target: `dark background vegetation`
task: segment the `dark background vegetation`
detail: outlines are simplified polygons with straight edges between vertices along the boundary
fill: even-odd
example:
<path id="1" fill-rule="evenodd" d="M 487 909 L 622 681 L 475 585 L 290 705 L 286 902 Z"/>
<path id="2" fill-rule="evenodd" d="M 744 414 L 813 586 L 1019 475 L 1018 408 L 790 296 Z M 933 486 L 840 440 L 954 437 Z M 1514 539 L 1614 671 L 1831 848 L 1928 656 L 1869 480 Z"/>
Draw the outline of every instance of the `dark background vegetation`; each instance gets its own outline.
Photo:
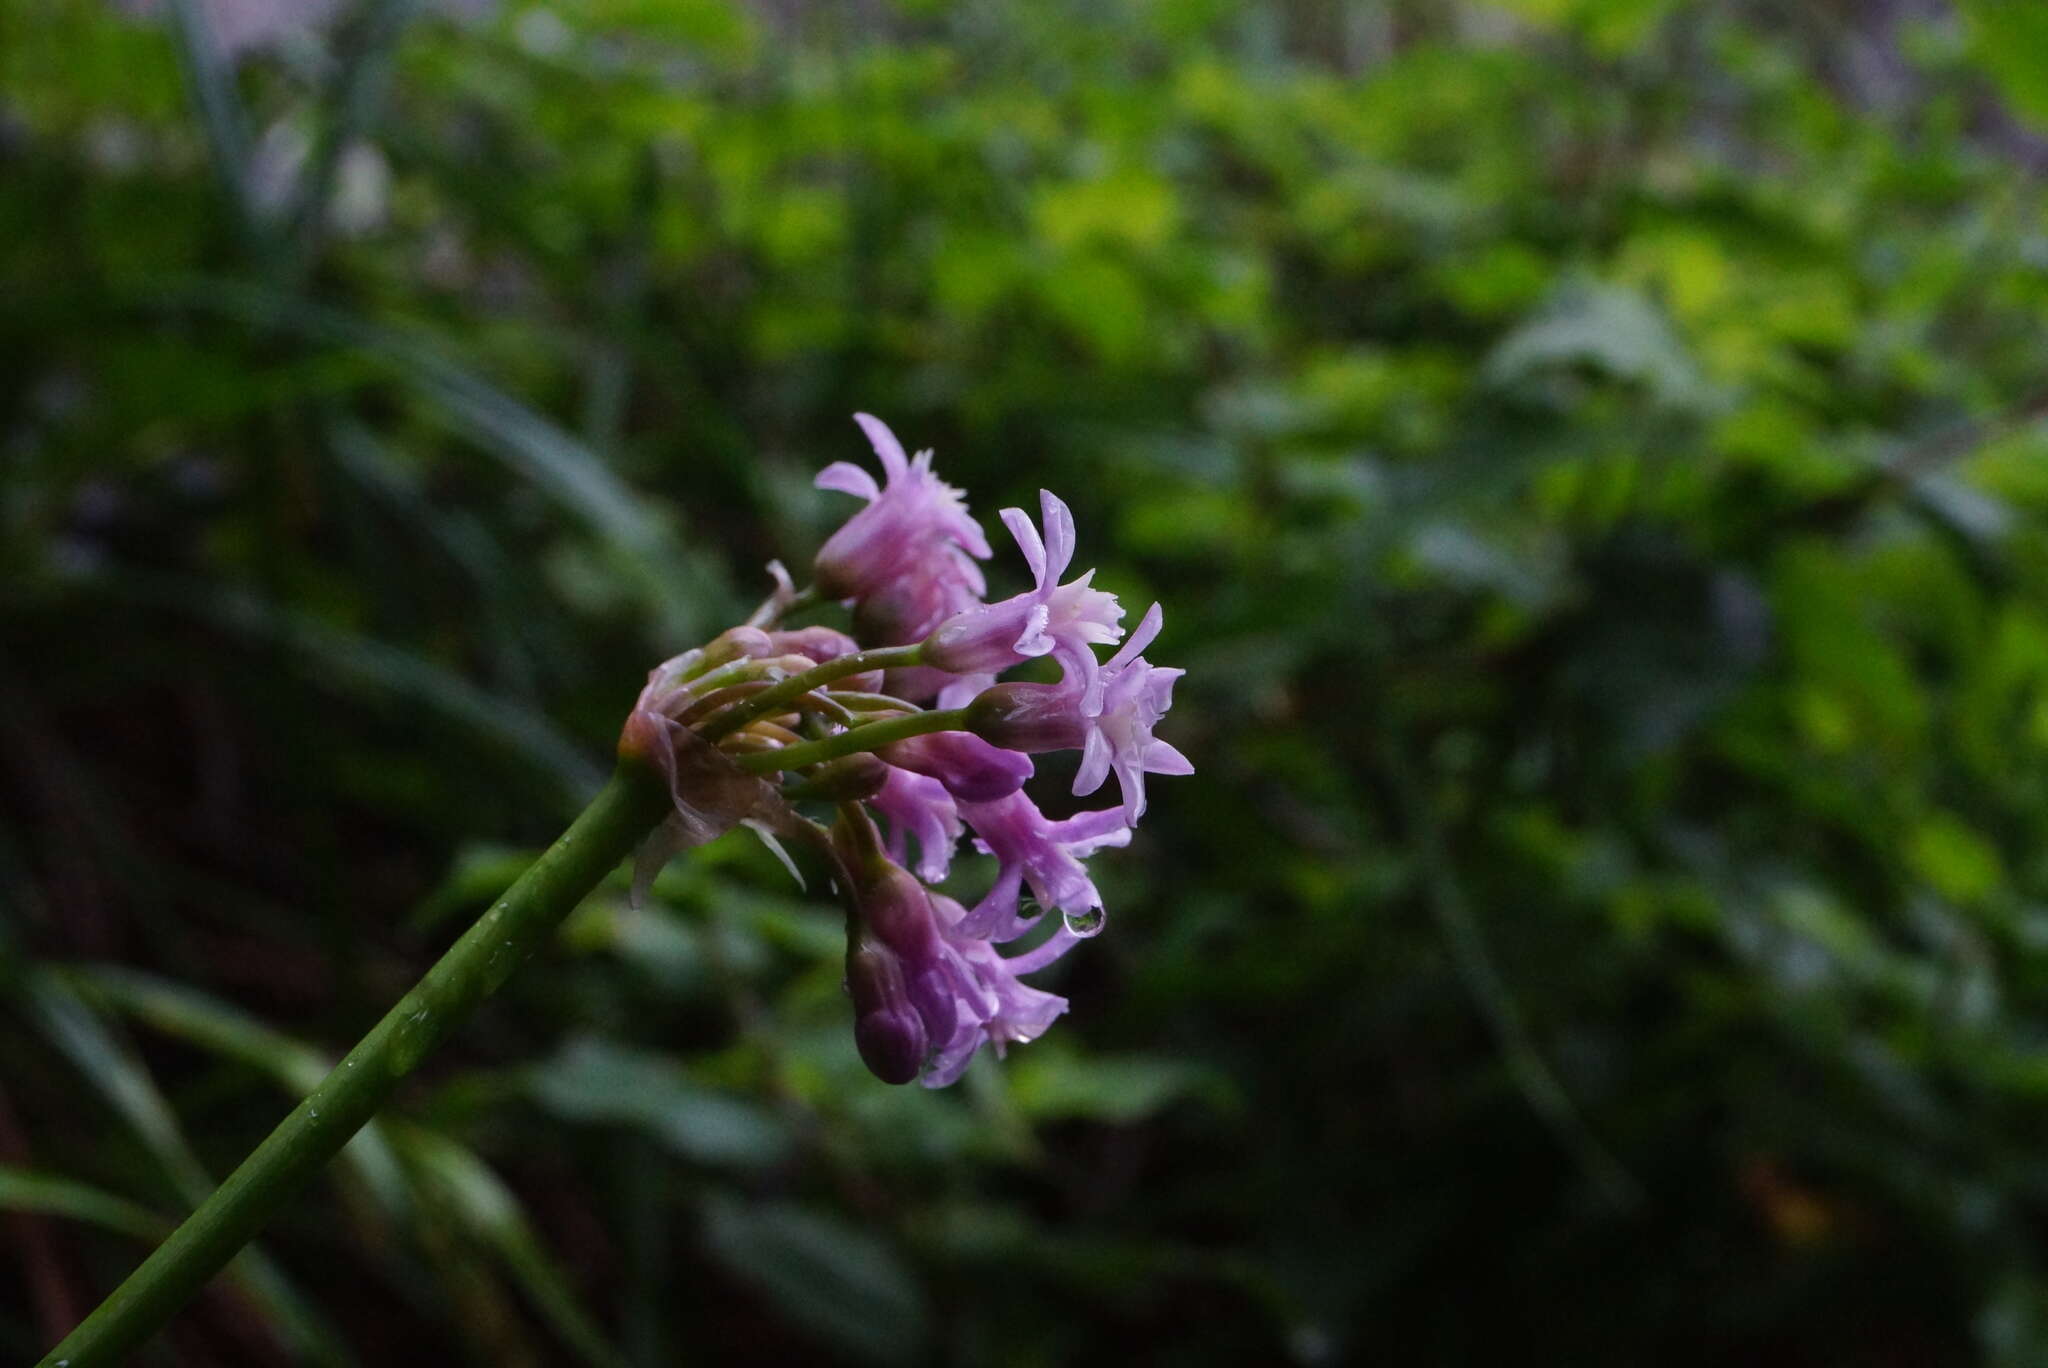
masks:
<path id="1" fill-rule="evenodd" d="M 850 1049 L 835 913 L 739 840 L 676 864 L 642 913 L 602 892 L 153 1352 L 158 1364 L 1169 1362 L 2048 1362 L 2048 394 L 2048 9 L 2034 4 L 1368 0 L 1002 3 L 606 0 L 577 5 L 0 2 L 0 1256 L 0 1357 L 28 1359 L 102 1295 L 578 808 L 647 667 L 743 612 L 771 555 L 800 564 L 849 505 L 807 484 L 826 461 L 864 456 L 851 411 L 878 412 L 993 514 L 1049 485 L 1071 501 L 1103 584 L 1168 611 L 1157 659 L 1190 669 L 1166 730 L 1201 773 L 1162 783 L 1134 845 L 1098 859 L 1111 927 L 1053 976 L 1075 1007 L 1050 1035 L 940 1095 L 876 1084 Z"/>

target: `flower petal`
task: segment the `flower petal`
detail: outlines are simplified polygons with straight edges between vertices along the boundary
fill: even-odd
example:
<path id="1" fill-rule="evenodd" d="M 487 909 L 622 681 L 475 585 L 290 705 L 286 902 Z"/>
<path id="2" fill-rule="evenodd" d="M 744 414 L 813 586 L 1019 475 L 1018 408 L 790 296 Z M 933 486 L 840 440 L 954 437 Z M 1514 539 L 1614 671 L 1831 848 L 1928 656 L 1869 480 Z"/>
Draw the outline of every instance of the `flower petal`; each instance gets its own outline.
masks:
<path id="1" fill-rule="evenodd" d="M 1062 921 L 1051 936 L 1037 947 L 1006 959 L 1003 966 L 1012 974 L 1019 976 L 1039 970 L 1059 959 L 1070 948 L 1084 938 Z"/>
<path id="2" fill-rule="evenodd" d="M 1012 647 L 1019 654 L 1029 657 L 1041 656 L 1054 651 L 1056 643 L 1046 634 L 1049 623 L 1049 608 L 1042 602 L 1031 606 L 1024 628 Z"/>
<path id="3" fill-rule="evenodd" d="M 1022 509 L 1013 507 L 1001 510 L 1000 517 L 1013 536 L 1033 573 L 1036 584 L 1041 591 L 1049 589 L 1054 581 L 1048 579 L 1046 549 L 1037 529 Z"/>
<path id="4" fill-rule="evenodd" d="M 902 445 L 885 423 L 873 416 L 865 413 L 856 413 L 854 417 L 868 437 L 889 479 L 894 480 L 902 476 L 909 465 Z"/>
<path id="5" fill-rule="evenodd" d="M 1151 773 L 1180 776 L 1193 774 L 1195 770 L 1190 760 L 1174 746 L 1164 740 L 1152 739 L 1146 747 L 1143 758 L 1143 769 Z"/>
<path id="6" fill-rule="evenodd" d="M 1109 774 L 1113 751 L 1110 742 L 1099 727 L 1089 727 L 1084 741 L 1082 757 L 1072 790 L 1076 796 L 1084 796 L 1098 790 Z"/>
<path id="7" fill-rule="evenodd" d="M 880 488 L 870 473 L 860 467 L 849 462 L 834 462 L 820 471 L 814 480 L 814 487 L 853 495 L 872 503 L 880 496 Z"/>
<path id="8" fill-rule="evenodd" d="M 1105 672 L 1118 672 L 1129 666 L 1157 636 L 1163 624 L 1163 612 L 1160 604 L 1155 601 L 1148 609 L 1139 623 L 1116 653 L 1103 667 Z"/>
<path id="9" fill-rule="evenodd" d="M 1041 489 L 1042 520 L 1044 524 L 1047 562 L 1046 581 L 1056 583 L 1072 561 L 1076 545 L 1075 523 L 1070 509 L 1066 503 L 1049 491 Z"/>

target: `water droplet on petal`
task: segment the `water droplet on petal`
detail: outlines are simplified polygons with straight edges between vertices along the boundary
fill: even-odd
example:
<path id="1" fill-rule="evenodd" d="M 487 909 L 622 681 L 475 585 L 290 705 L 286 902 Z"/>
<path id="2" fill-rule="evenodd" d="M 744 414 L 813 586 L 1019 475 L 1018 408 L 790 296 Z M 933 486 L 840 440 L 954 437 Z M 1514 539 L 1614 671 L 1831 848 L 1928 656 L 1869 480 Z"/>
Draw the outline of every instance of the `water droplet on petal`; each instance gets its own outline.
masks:
<path id="1" fill-rule="evenodd" d="M 1030 892 L 1025 892 L 1018 898 L 1017 915 L 1020 920 L 1034 921 L 1042 915 L 1045 909 L 1041 903 Z"/>
<path id="2" fill-rule="evenodd" d="M 1105 921 L 1105 914 L 1101 908 L 1090 908 L 1079 912 L 1068 912 L 1063 914 L 1067 929 L 1075 935 L 1085 937 L 1094 935 L 1101 931 Z"/>

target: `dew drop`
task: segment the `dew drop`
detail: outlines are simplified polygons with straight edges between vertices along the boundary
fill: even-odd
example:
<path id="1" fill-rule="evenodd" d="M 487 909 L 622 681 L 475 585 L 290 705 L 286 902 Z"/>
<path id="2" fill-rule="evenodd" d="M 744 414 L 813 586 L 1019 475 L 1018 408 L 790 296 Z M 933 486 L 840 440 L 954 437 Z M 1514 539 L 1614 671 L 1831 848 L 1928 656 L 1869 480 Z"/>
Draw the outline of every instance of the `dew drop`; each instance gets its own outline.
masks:
<path id="1" fill-rule="evenodd" d="M 1101 908 L 1089 908 L 1077 913 L 1071 912 L 1063 914 L 1067 929 L 1076 935 L 1085 937 L 1095 935 L 1103 928 L 1105 915 Z"/>
<path id="2" fill-rule="evenodd" d="M 1031 893 L 1025 892 L 1018 897 L 1017 916 L 1021 921 L 1035 921 L 1044 913 L 1044 907 Z"/>

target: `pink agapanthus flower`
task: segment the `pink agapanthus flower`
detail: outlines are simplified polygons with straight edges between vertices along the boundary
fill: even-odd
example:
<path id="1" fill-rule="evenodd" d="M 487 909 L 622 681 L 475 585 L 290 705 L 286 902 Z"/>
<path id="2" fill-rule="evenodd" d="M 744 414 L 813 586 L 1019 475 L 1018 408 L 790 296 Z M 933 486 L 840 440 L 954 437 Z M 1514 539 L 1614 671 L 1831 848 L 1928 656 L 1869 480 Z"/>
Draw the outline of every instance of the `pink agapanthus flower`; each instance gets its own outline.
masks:
<path id="1" fill-rule="evenodd" d="M 1072 562 L 1076 543 L 1074 522 L 1068 505 L 1048 491 L 1040 491 L 1044 538 L 1021 509 L 1004 509 L 1001 515 L 1034 573 L 1034 588 L 999 603 L 970 608 L 945 620 L 928 636 L 924 656 L 929 665 L 958 674 L 998 672 L 1036 657 L 1051 654 L 1083 689 L 1084 706 L 1094 706 L 1099 698 L 1098 666 L 1091 646 L 1120 640 L 1123 610 L 1113 594 L 1092 587 L 1093 569 L 1063 585 L 1058 580 Z"/>
<path id="2" fill-rule="evenodd" d="M 993 803 L 960 803 L 961 814 L 975 833 L 978 848 L 998 858 L 998 873 L 991 890 L 978 902 L 958 929 L 961 936 L 1006 942 L 1026 933 L 1034 922 L 1019 913 L 1019 899 L 1026 885 L 1041 907 L 1057 909 L 1071 920 L 1095 922 L 1085 934 L 1099 930 L 1102 899 L 1080 860 L 1100 848 L 1127 845 L 1132 835 L 1120 809 L 1085 812 L 1063 820 L 1048 820 L 1021 790 Z"/>
<path id="3" fill-rule="evenodd" d="M 986 584 L 977 561 L 992 554 L 983 530 L 967 510 L 960 491 L 940 480 L 931 470 L 932 454 L 928 449 L 910 458 L 887 425 L 865 412 L 854 416 L 869 438 L 885 472 L 881 486 L 865 469 L 848 462 L 834 462 L 815 477 L 817 487 L 854 495 L 868 502 L 821 546 L 813 566 L 820 594 L 852 603 L 880 645 L 918 640 L 944 618 L 980 601 Z"/>

